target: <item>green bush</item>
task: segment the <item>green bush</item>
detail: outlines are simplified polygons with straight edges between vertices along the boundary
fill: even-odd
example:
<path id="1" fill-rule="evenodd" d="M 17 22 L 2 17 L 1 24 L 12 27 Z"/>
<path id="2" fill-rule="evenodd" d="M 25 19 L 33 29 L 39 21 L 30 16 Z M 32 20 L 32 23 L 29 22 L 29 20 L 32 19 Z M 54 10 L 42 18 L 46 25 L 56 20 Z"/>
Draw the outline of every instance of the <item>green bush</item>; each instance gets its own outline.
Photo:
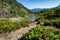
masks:
<path id="1" fill-rule="evenodd" d="M 40 21 L 40 24 L 44 23 L 43 24 L 43 26 L 55 26 L 56 28 L 60 28 L 60 18 L 58 19 L 46 20 Z"/>
<path id="2" fill-rule="evenodd" d="M 28 33 L 24 36 L 24 40 L 37 40 L 41 39 L 48 40 L 60 40 L 60 31 L 56 31 L 58 30 L 52 27 L 43 27 L 39 25 L 35 28 L 34 28 Z"/>
<path id="3" fill-rule="evenodd" d="M 28 25 L 29 21 L 24 21 L 26 20 L 20 21 L 13 22 L 7 19 L 0 19 L 0 33 L 2 33 L 9 32 L 14 30 L 19 29 L 22 27 L 28 27 Z"/>

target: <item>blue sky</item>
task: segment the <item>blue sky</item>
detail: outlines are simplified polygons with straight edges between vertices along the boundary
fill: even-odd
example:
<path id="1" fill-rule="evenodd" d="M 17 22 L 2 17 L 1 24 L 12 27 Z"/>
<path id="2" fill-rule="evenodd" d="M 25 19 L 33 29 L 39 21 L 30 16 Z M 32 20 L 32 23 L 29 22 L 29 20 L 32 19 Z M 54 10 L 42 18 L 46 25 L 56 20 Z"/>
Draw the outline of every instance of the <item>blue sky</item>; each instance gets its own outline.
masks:
<path id="1" fill-rule="evenodd" d="M 55 7 L 59 5 L 60 5 L 60 0 L 17 0 L 18 2 L 22 4 L 29 9 L 38 8 L 48 8 Z"/>

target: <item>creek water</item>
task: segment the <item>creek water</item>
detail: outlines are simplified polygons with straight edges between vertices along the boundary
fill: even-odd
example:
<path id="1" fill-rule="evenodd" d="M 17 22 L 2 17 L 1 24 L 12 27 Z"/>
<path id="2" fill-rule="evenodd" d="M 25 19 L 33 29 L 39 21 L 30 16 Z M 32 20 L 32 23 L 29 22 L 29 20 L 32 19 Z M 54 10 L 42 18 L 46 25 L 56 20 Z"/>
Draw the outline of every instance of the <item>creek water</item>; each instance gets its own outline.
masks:
<path id="1" fill-rule="evenodd" d="M 35 14 L 32 14 L 31 16 L 26 19 L 34 21 L 36 18 Z"/>

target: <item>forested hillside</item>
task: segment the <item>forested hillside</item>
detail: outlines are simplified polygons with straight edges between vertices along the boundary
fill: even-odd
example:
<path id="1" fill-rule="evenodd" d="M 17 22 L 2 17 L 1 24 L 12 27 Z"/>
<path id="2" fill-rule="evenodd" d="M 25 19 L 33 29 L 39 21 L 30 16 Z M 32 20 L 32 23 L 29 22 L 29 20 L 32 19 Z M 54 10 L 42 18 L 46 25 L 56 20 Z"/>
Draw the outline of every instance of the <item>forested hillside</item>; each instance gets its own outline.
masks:
<path id="1" fill-rule="evenodd" d="M 20 29 L 20 27 L 25 27 L 29 25 L 27 24 L 31 22 L 30 20 L 30 22 L 26 19 L 24 18 L 26 18 L 30 16 L 31 16 L 31 12 L 20 3 L 19 3 L 15 0 L 0 0 L 0 33 L 3 33 L 12 31 L 18 29 Z M 15 20 L 15 21 L 14 22 L 14 20 Z"/>
<path id="2" fill-rule="evenodd" d="M 59 6 L 51 9 L 49 9 L 43 10 L 39 12 L 38 12 L 34 14 L 38 17 L 37 18 L 36 20 L 40 20 L 39 21 L 43 20 L 44 22 L 44 26 L 48 26 L 46 25 L 51 26 L 57 26 L 55 27 L 60 28 L 60 7 Z"/>
<path id="3" fill-rule="evenodd" d="M 16 1 L 17 0 L 11 0 L 13 1 L 9 0 L 0 0 L 0 18 L 9 17 L 27 17 L 30 13 L 30 11 L 21 4 Z"/>

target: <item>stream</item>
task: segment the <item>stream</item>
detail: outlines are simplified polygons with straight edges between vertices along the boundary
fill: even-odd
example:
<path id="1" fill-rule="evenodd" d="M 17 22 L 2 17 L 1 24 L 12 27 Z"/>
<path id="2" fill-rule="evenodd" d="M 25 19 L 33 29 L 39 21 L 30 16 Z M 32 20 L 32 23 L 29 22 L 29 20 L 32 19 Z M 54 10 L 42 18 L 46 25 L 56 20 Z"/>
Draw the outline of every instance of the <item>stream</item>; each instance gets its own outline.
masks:
<path id="1" fill-rule="evenodd" d="M 32 16 L 28 17 L 27 20 L 32 20 L 33 22 L 36 18 L 35 14 L 32 14 Z"/>

